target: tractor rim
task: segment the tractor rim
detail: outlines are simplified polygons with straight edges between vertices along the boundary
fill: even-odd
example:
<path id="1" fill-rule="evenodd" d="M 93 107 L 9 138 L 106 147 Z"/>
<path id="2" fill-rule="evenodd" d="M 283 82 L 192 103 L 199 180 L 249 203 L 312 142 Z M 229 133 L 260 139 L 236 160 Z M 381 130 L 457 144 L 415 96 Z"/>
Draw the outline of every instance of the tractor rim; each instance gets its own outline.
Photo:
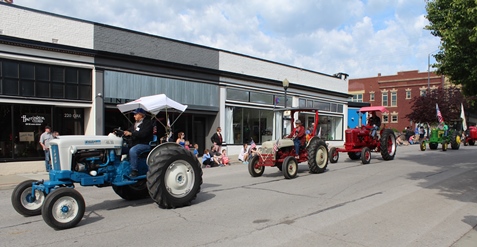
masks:
<path id="1" fill-rule="evenodd" d="M 52 215 L 55 220 L 61 223 L 66 223 L 70 222 L 78 215 L 79 211 L 79 205 L 77 201 L 72 197 L 68 196 L 64 196 L 64 197 L 59 198 L 54 204 L 52 208 Z"/>
<path id="2" fill-rule="evenodd" d="M 296 161 L 292 159 L 292 161 L 291 159 L 288 165 L 288 173 L 291 174 L 296 174 L 298 165 L 297 166 L 297 161 Z"/>
<path id="3" fill-rule="evenodd" d="M 368 149 L 365 153 L 365 157 L 366 161 L 370 161 L 371 157 L 371 153 Z"/>
<path id="4" fill-rule="evenodd" d="M 44 194 L 41 191 L 35 190 L 35 194 L 33 197 L 31 191 L 33 190 L 30 186 L 29 188 L 28 188 L 22 192 L 21 197 L 21 203 L 24 208 L 30 210 L 36 210 L 40 208 L 41 208 L 45 198 Z"/>
<path id="5" fill-rule="evenodd" d="M 395 151 L 396 145 L 395 146 L 395 141 L 393 140 L 393 136 L 390 135 L 388 138 L 387 143 L 388 141 L 388 148 L 387 146 L 388 152 L 391 156 Z"/>
<path id="6" fill-rule="evenodd" d="M 193 167 L 187 162 L 183 160 L 177 160 L 169 165 L 165 173 L 165 186 L 168 192 L 175 197 L 179 198 L 188 195 L 193 188 L 194 187 L 195 175 Z"/>
<path id="7" fill-rule="evenodd" d="M 325 165 L 326 167 L 327 157 L 328 159 L 327 154 L 328 152 L 326 147 L 322 146 L 317 151 L 316 155 L 315 160 L 318 165 L 318 167 L 323 168 Z M 335 153 L 337 154 L 337 151 L 332 154 L 334 159 Z"/>

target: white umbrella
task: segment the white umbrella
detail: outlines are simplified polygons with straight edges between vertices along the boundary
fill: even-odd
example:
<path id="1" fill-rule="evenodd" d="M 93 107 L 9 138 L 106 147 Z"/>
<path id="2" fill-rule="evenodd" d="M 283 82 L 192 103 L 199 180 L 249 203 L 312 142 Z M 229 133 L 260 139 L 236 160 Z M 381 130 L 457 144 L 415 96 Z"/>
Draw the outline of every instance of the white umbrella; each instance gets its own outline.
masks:
<path id="1" fill-rule="evenodd" d="M 135 110 L 138 108 L 142 108 L 146 111 L 156 116 L 161 110 L 165 110 L 166 112 L 171 109 L 174 109 L 181 112 L 184 112 L 188 106 L 187 105 L 183 105 L 169 98 L 164 94 L 159 94 L 157 95 L 145 96 L 130 102 L 123 104 L 117 105 L 118 109 L 123 113 Z"/>

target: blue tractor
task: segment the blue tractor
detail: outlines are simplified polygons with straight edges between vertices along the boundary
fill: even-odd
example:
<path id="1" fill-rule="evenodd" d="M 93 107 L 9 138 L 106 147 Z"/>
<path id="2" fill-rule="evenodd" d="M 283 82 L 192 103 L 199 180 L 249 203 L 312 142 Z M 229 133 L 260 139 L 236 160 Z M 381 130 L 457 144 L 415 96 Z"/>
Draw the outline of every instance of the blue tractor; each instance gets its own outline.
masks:
<path id="1" fill-rule="evenodd" d="M 175 208 L 190 205 L 200 191 L 200 187 L 202 183 L 202 170 L 199 162 L 193 154 L 176 143 L 165 143 L 158 145 L 154 142 L 149 143 L 153 146 L 151 151 L 142 155 L 139 161 L 137 177 L 130 177 L 130 164 L 127 157 L 122 157 L 121 151 L 125 140 L 120 129 L 118 129 L 106 136 L 63 136 L 50 142 L 52 169 L 49 173 L 49 180 L 45 181 L 28 180 L 17 185 L 13 191 L 11 198 L 12 204 L 15 210 L 22 215 L 27 216 L 41 215 L 46 223 L 54 229 L 65 229 L 74 227 L 81 221 L 85 212 L 85 201 L 81 194 L 75 189 L 75 185 L 103 187 L 111 186 L 116 194 L 126 200 L 135 200 L 150 197 L 162 208 Z M 170 106 L 170 102 L 163 102 L 158 95 L 154 95 L 154 100 L 163 110 Z M 147 105 L 139 106 L 147 109 Z M 148 111 L 155 112 L 155 108 Z M 126 111 L 120 107 L 120 111 Z M 186 108 L 180 108 L 183 112 Z"/>

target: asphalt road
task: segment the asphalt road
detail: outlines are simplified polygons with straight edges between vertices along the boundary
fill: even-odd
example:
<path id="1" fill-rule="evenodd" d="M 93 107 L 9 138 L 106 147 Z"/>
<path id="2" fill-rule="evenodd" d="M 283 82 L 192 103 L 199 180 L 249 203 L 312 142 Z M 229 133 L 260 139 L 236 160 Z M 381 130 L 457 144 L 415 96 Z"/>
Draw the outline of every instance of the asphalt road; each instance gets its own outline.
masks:
<path id="1" fill-rule="evenodd" d="M 57 232 L 45 224 L 41 216 L 23 217 L 12 208 L 10 200 L 12 189 L 0 190 L 0 246 L 207 246 L 428 246 L 452 246 L 477 224 L 477 165 L 475 161 L 477 146 L 462 147 L 458 150 L 435 150 L 419 151 L 418 145 L 399 147 L 394 161 L 383 161 L 378 153 L 374 153 L 370 164 L 362 165 L 360 161 L 350 161 L 345 153 L 340 153 L 340 160 L 335 164 L 329 164 L 328 171 L 322 174 L 310 174 L 305 163 L 300 164 L 298 178 L 286 180 L 277 168 L 266 168 L 263 177 L 251 178 L 245 165 L 204 169 L 202 191 L 191 206 L 172 210 L 161 209 L 151 200 L 147 199 L 133 202 L 120 199 L 110 188 L 78 187 L 86 202 L 86 214 L 77 227 Z"/>

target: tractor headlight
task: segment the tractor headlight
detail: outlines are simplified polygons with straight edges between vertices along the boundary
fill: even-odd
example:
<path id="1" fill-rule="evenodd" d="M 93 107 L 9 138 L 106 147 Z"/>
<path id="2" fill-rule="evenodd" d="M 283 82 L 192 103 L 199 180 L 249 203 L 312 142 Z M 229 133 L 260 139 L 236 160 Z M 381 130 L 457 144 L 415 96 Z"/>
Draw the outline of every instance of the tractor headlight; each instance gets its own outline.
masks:
<path id="1" fill-rule="evenodd" d="M 75 154 L 77 151 L 77 147 L 73 145 L 74 146 L 70 146 L 70 147 L 69 150 L 70 148 L 70 153 L 73 154 Z"/>

